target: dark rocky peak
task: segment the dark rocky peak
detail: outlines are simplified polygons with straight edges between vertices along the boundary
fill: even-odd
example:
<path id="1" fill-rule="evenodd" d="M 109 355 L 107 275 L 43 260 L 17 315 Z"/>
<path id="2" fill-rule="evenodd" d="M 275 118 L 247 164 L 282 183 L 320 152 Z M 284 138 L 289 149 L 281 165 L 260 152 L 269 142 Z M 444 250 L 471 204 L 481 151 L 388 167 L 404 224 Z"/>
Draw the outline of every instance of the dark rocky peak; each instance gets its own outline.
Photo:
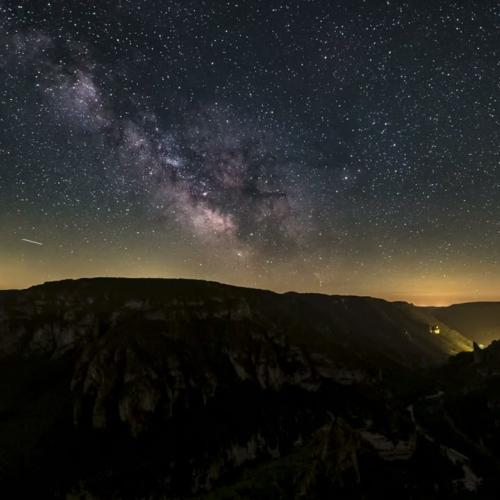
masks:
<path id="1" fill-rule="evenodd" d="M 280 463 L 288 475 L 286 493 L 272 493 L 273 498 L 317 497 L 324 488 L 335 496 L 347 488 L 385 490 L 376 480 L 394 459 L 407 473 L 418 449 L 417 430 L 406 407 L 428 372 L 446 361 L 450 354 L 472 349 L 472 343 L 432 315 L 407 303 L 392 303 L 374 298 L 291 293 L 281 294 L 193 280 L 87 279 L 43 284 L 24 291 L 0 292 L 0 420 L 0 444 L 8 463 L 0 472 L 0 483 L 20 497 L 40 492 L 56 498 L 74 494 L 99 498 L 180 498 L 207 495 L 234 480 L 241 472 L 264 463 Z M 396 486 L 401 491 L 419 486 L 406 478 Z M 429 335 L 429 324 L 440 324 L 440 335 Z M 461 468 L 440 482 L 462 477 Z M 19 478 L 30 476 L 29 484 Z"/>

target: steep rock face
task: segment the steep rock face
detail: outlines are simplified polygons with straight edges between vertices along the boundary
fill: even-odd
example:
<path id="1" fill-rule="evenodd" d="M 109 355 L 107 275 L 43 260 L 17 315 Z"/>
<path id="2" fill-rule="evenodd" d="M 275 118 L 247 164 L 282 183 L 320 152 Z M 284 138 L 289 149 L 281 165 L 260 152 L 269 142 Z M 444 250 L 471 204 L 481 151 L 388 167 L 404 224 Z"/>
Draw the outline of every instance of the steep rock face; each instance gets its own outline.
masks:
<path id="1" fill-rule="evenodd" d="M 86 492 L 100 498 L 183 497 L 212 490 L 241 468 L 265 460 L 279 461 L 324 442 L 312 472 L 301 469 L 293 494 L 298 497 L 322 490 L 325 482 L 332 491 L 363 482 L 363 460 L 390 462 L 393 456 L 413 457 L 415 432 L 405 401 L 396 399 L 402 385 L 418 382 L 418 370 L 443 362 L 449 354 L 471 349 L 471 342 L 443 324 L 440 337 L 428 334 L 428 325 L 437 319 L 409 305 L 368 298 L 274 293 L 203 282 L 179 280 L 130 280 L 98 279 L 51 283 L 20 292 L 0 292 L 0 394 L 0 443 L 5 463 L 0 469 L 0 479 L 7 488 L 19 488 L 20 477 L 31 474 L 32 481 L 21 486 L 60 497 Z"/>
<path id="2" fill-rule="evenodd" d="M 413 365 L 423 363 L 442 362 L 449 354 L 472 349 L 471 341 L 442 324 L 442 334 L 438 336 L 428 335 L 428 324 L 438 321 L 428 311 L 403 303 L 392 303 L 367 297 L 342 297 L 313 294 L 275 294 L 271 292 L 233 287 L 214 283 L 185 280 L 151 280 L 83 279 L 50 283 L 19 292 L 12 291 L 0 293 L 0 354 L 13 354 L 20 351 L 25 355 L 27 343 L 30 351 L 61 351 L 70 346 L 76 347 L 106 330 L 120 324 L 124 332 L 131 329 L 130 323 L 137 317 L 142 327 L 147 322 L 168 325 L 170 332 L 184 321 L 220 320 L 229 322 L 250 321 L 271 336 L 280 337 L 282 342 L 307 344 L 321 351 L 334 344 L 336 350 L 347 346 L 355 357 L 355 349 L 378 354 L 401 364 Z"/>
<path id="3" fill-rule="evenodd" d="M 410 419 L 410 427 L 406 421 L 391 424 L 392 430 L 399 429 L 399 434 L 393 434 L 386 428 L 384 433 L 375 433 L 365 421 L 365 426 L 337 417 L 318 429 L 303 446 L 297 448 L 285 457 L 253 467 L 247 467 L 237 479 L 200 498 L 206 499 L 285 498 L 467 498 L 493 499 L 498 498 L 500 459 L 500 341 L 495 341 L 489 348 L 471 353 L 462 353 L 453 357 L 441 367 L 432 370 L 406 409 Z M 402 416 L 401 408 L 393 407 L 391 417 Z M 406 428 L 406 434 L 400 433 Z"/>

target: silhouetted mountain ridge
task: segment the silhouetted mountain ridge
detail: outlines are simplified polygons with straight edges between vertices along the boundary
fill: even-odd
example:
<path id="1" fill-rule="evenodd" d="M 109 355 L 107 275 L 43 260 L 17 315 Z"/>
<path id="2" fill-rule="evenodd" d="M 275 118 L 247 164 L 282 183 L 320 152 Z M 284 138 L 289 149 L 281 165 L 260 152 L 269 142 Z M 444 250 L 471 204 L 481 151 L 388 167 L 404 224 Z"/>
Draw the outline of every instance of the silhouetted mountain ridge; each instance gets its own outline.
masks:
<path id="1" fill-rule="evenodd" d="M 469 488 L 486 491 L 475 470 L 473 480 L 447 454 L 453 443 L 447 443 L 445 452 L 418 430 L 427 416 L 422 400 L 442 382 L 434 377 L 450 377 L 444 367 L 450 355 L 471 349 L 471 342 L 424 309 L 404 303 L 391 303 L 380 299 L 291 293 L 282 294 L 194 280 L 114 279 L 102 278 L 48 283 L 25 290 L 0 293 L 0 486 L 18 497 L 40 495 L 57 499 L 80 495 L 89 498 L 204 498 L 327 498 L 338 494 L 364 498 L 368 495 L 413 492 L 414 498 L 465 495 Z M 391 485 L 379 480 L 385 473 L 398 476 Z M 429 334 L 429 324 L 440 324 L 441 335 Z M 456 359 L 473 359 L 473 354 L 462 353 Z M 434 468 L 435 462 L 443 465 L 443 472 Z"/>

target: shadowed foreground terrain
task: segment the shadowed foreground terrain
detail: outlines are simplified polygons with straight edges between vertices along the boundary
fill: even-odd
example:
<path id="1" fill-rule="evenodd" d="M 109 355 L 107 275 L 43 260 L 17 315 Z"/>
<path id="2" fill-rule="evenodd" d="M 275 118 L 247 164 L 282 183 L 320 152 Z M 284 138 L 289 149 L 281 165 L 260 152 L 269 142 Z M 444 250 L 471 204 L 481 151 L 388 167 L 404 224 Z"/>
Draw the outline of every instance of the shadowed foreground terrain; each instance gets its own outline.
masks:
<path id="1" fill-rule="evenodd" d="M 44 284 L 24 291 L 0 292 L 0 490 L 13 498 L 86 498 L 90 499 L 183 498 L 220 499 L 369 498 L 393 495 L 403 498 L 496 498 L 500 468 L 500 343 L 494 342 L 488 349 L 471 352 L 473 344 L 433 309 L 369 298 L 269 292 L 191 280 L 84 279 Z M 440 325 L 440 335 L 429 334 L 429 325 Z"/>

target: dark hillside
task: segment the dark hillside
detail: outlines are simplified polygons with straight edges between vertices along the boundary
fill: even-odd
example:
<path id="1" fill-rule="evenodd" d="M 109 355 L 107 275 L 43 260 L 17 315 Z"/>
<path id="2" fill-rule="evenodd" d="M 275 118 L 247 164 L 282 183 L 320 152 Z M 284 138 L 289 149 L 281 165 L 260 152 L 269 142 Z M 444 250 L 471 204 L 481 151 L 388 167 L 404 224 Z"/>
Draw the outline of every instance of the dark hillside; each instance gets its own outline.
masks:
<path id="1" fill-rule="evenodd" d="M 429 386 L 429 372 L 444 364 L 450 355 L 470 349 L 472 343 L 427 312 L 404 303 L 392 303 L 367 297 L 347 297 L 292 293 L 282 294 L 199 281 L 173 280 L 86 279 L 45 284 L 22 291 L 0 292 L 0 482 L 2 489 L 20 497 L 39 496 L 59 498 L 90 494 L 89 498 L 181 498 L 218 492 L 230 498 L 264 498 L 254 477 L 275 476 L 277 490 L 268 489 L 272 498 L 322 498 L 342 491 L 363 497 L 367 491 L 387 492 L 453 492 L 463 479 L 463 470 L 426 445 L 420 447 L 418 433 L 407 406 Z M 432 456 L 450 469 L 437 477 L 429 466 Z M 401 478 L 390 486 L 376 479 L 387 472 Z M 255 492 L 240 493 L 241 481 L 254 483 Z M 414 471 L 428 473 L 428 484 L 421 485 Z M 441 335 L 429 334 L 429 324 L 440 323 Z"/>

